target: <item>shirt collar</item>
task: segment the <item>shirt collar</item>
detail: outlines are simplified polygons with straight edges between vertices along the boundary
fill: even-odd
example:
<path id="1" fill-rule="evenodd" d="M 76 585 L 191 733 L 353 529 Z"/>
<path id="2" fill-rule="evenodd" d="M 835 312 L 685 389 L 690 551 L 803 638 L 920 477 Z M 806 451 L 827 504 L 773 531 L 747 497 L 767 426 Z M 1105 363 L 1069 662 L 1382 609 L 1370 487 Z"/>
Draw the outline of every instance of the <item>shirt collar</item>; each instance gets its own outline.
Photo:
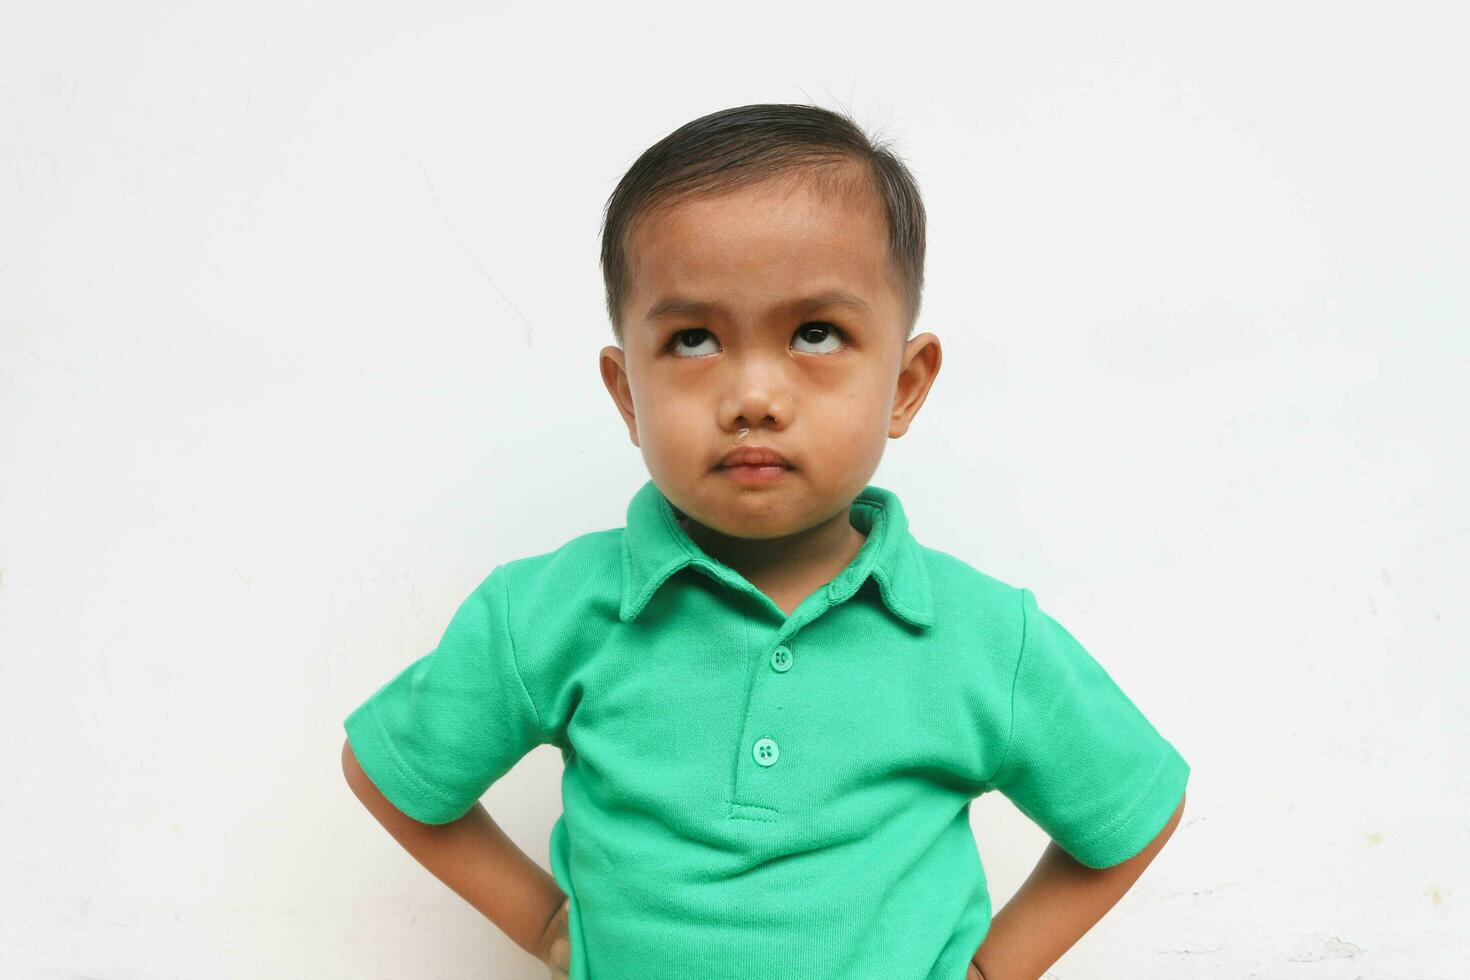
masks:
<path id="1" fill-rule="evenodd" d="M 876 579 L 881 596 L 892 613 L 915 626 L 929 627 L 934 619 L 933 601 L 927 566 L 911 533 L 897 494 L 871 483 L 858 494 L 850 508 L 850 522 L 868 536 L 855 557 L 828 586 L 833 605 L 852 596 L 870 574 Z M 620 618 L 624 623 L 637 617 L 661 585 L 680 568 L 694 564 L 734 588 L 749 588 L 741 575 L 703 551 L 678 522 L 673 506 L 650 478 L 635 494 L 628 505 L 622 548 L 622 582 Z"/>

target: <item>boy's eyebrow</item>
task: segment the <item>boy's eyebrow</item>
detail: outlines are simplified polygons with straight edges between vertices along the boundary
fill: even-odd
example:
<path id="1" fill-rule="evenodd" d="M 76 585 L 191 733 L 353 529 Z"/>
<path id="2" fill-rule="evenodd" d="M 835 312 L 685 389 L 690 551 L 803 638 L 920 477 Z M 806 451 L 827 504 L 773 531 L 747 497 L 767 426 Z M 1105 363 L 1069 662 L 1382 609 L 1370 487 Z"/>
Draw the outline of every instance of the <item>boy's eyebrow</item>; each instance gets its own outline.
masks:
<path id="1" fill-rule="evenodd" d="M 808 313 L 814 310 L 837 305 L 850 306 L 870 313 L 868 304 L 851 292 L 843 289 L 835 289 L 811 296 L 792 300 L 775 305 L 771 310 L 799 313 Z M 697 314 L 713 310 L 725 312 L 725 307 L 717 302 L 704 302 L 678 296 L 670 296 L 657 301 L 649 310 L 644 318 L 647 323 L 667 316 Z"/>

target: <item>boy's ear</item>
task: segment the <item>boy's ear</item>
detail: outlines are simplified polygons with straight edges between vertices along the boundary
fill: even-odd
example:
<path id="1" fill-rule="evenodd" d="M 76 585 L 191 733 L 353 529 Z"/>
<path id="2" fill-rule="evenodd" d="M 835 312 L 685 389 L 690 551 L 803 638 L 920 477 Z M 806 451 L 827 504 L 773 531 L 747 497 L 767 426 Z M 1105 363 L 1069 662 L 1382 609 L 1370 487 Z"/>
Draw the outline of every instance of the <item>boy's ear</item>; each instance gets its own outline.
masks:
<path id="1" fill-rule="evenodd" d="M 911 339 L 905 346 L 890 419 L 889 438 L 898 438 L 906 433 L 926 398 L 938 374 L 942 360 L 942 348 L 938 337 L 932 333 L 926 332 Z"/>
<path id="2" fill-rule="evenodd" d="M 599 370 L 606 386 L 628 429 L 630 438 L 634 446 L 639 446 L 634 406 L 625 360 L 625 353 L 619 346 L 609 345 L 601 350 L 599 357 Z"/>

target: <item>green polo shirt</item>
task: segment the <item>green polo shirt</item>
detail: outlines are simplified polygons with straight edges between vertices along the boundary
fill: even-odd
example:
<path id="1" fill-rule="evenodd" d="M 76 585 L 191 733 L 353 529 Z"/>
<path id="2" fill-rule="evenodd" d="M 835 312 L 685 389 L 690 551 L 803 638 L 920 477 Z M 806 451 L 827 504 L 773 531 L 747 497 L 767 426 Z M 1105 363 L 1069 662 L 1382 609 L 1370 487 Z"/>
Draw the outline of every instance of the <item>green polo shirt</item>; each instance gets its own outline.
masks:
<path id="1" fill-rule="evenodd" d="M 992 908 L 970 821 L 971 800 L 996 789 L 1079 861 L 1097 869 L 1131 858 L 1159 833 L 1182 798 L 1190 768 L 1079 642 L 1036 604 L 1035 596 L 916 541 L 895 493 L 869 484 L 850 506 L 849 521 L 867 537 L 848 567 L 787 614 L 736 571 L 705 553 L 681 527 L 678 513 L 650 479 L 632 496 L 625 527 L 583 534 L 554 551 L 498 564 L 457 609 L 436 647 L 386 683 L 345 719 L 345 730 L 367 776 L 405 814 L 429 824 L 456 820 L 535 745 L 555 744 L 563 755 L 562 812 L 550 832 L 551 873 L 570 899 L 571 980 L 961 980 L 989 925 Z"/>

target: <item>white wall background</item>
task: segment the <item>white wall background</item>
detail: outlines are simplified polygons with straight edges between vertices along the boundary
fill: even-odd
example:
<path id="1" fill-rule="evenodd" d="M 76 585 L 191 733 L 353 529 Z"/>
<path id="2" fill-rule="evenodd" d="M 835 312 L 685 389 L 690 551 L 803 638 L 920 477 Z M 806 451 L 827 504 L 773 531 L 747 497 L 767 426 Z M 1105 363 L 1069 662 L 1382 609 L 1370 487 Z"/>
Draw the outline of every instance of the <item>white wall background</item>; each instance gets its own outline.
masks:
<path id="1" fill-rule="evenodd" d="M 1084 642 L 1194 767 L 1183 825 L 1133 891 L 1050 972 L 1056 978 L 1464 978 L 1470 931 L 1466 428 L 1470 342 L 1464 36 L 1449 5 L 934 6 L 618 5 L 109 4 L 7 4 L 0 18 L 0 952 L 4 978 L 542 978 L 544 969 L 402 852 L 355 801 L 338 769 L 344 714 L 435 641 L 456 605 L 492 565 L 616 525 L 646 474 L 595 371 L 609 336 L 596 257 L 599 210 L 622 172 L 647 145 L 690 118 L 744 102 L 805 101 L 849 109 L 911 163 L 930 209 L 928 285 L 920 328 L 942 337 L 945 365 L 914 430 L 891 448 L 874 481 L 901 493 L 918 538 L 1036 594 Z M 559 808 L 559 754 L 542 746 L 490 790 L 485 805 L 542 866 Z M 997 793 L 973 808 L 996 909 L 1021 885 L 1046 838 Z"/>

